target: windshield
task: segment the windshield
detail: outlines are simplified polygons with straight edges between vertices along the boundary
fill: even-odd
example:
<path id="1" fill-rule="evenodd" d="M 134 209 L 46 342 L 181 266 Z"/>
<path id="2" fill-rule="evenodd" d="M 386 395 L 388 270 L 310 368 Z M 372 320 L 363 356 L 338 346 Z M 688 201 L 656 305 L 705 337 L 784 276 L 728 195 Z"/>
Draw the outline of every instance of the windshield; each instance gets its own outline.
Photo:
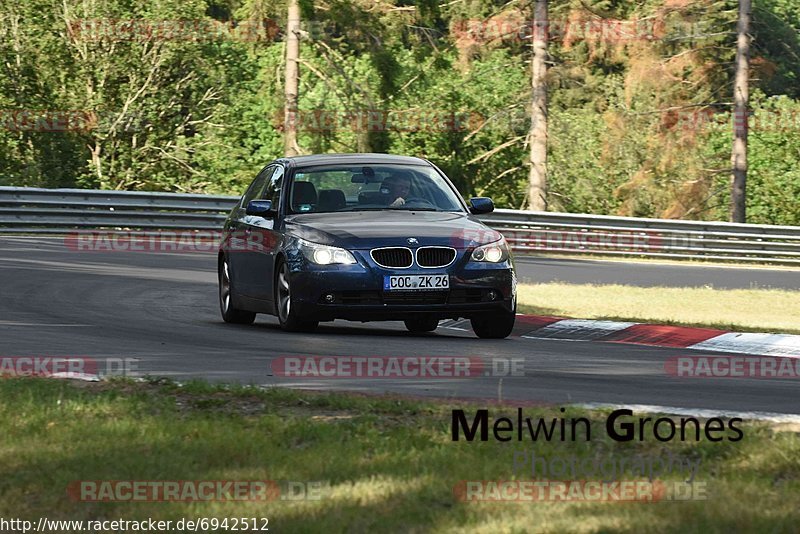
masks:
<path id="1" fill-rule="evenodd" d="M 380 210 L 464 211 L 458 195 L 446 181 L 434 168 L 426 166 L 392 165 L 333 165 L 302 168 L 295 172 L 290 194 L 289 213 L 315 213 Z"/>

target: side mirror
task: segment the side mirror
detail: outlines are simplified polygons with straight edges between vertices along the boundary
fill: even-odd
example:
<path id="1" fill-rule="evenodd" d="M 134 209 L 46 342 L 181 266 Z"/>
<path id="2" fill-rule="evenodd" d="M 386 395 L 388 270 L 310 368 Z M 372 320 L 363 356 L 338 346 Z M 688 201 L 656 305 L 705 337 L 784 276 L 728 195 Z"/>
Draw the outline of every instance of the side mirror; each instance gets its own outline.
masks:
<path id="1" fill-rule="evenodd" d="M 272 218 L 277 214 L 273 208 L 271 200 L 250 200 L 246 207 L 246 215 L 257 216 L 264 218 Z"/>
<path id="2" fill-rule="evenodd" d="M 481 214 L 486 214 L 490 213 L 494 211 L 494 203 L 490 198 L 486 197 L 475 197 L 469 200 L 470 207 L 469 210 L 472 214 L 478 215 Z"/>

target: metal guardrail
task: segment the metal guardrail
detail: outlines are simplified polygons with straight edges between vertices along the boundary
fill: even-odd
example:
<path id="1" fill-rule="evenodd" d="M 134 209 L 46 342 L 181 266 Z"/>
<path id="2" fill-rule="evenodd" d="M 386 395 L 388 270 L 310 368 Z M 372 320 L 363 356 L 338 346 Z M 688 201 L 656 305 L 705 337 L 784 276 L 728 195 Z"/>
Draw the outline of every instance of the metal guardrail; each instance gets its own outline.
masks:
<path id="1" fill-rule="evenodd" d="M 480 219 L 504 235 L 517 254 L 585 254 L 615 256 L 637 256 L 659 258 L 800 264 L 800 227 L 655 219 L 510 210 L 500 209 Z M 91 229 L 138 231 L 171 230 L 219 230 L 226 216 L 239 197 L 172 193 L 0 187 L 0 234 L 60 234 Z"/>
<path id="2" fill-rule="evenodd" d="M 586 254 L 616 256 L 637 256 L 657 258 L 796 264 L 800 264 L 800 227 L 732 223 L 705 221 L 690 221 L 508 210 L 498 210 L 481 219 L 505 236 L 517 254 L 541 252 L 549 254 Z"/>
<path id="3" fill-rule="evenodd" d="M 219 230 L 229 212 L 239 197 L 176 193 L 111 191 L 106 190 L 58 189 L 0 187 L 0 233 L 21 233 L 62 234 L 70 230 L 83 229 L 192 230 Z"/>

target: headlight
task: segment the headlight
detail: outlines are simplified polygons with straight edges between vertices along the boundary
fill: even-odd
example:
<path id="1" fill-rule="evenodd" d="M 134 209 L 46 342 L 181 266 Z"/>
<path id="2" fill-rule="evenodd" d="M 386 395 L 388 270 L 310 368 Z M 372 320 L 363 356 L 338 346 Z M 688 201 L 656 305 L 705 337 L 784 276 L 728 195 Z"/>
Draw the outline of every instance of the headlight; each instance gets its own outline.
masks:
<path id="1" fill-rule="evenodd" d="M 353 264 L 357 263 L 353 255 L 348 251 L 344 249 L 310 242 L 300 239 L 298 239 L 299 248 L 307 260 L 313 263 L 321 265 L 342 264 Z"/>
<path id="2" fill-rule="evenodd" d="M 500 263 L 507 260 L 509 256 L 508 247 L 504 237 L 499 240 L 479 247 L 475 248 L 471 255 L 471 260 L 477 262 Z"/>

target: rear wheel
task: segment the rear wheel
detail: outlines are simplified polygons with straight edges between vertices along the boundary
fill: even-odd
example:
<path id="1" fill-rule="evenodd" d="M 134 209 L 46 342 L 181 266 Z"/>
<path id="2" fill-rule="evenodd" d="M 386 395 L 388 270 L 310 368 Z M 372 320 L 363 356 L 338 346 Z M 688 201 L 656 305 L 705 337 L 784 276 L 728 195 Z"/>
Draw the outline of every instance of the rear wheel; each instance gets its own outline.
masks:
<path id="1" fill-rule="evenodd" d="M 239 324 L 250 324 L 254 322 L 257 313 L 238 309 L 233 306 L 232 295 L 232 287 L 229 264 L 226 257 L 221 258 L 218 268 L 220 309 L 223 320 L 228 323 Z"/>
<path id="2" fill-rule="evenodd" d="M 435 318 L 421 317 L 414 317 L 414 318 L 405 320 L 404 322 L 406 327 L 410 332 L 419 333 L 430 332 L 435 330 L 438 326 L 439 320 Z"/>
<path id="3" fill-rule="evenodd" d="M 282 329 L 294 332 L 303 331 L 307 332 L 312 331 L 318 326 L 318 321 L 310 321 L 301 319 L 297 314 L 296 308 L 292 306 L 292 302 L 289 270 L 288 265 L 285 261 L 281 261 L 278 268 L 275 287 L 275 300 L 279 322 Z"/>
<path id="4" fill-rule="evenodd" d="M 471 325 L 474 332 L 479 338 L 496 339 L 502 339 L 508 337 L 512 332 L 515 322 L 515 312 L 503 312 L 495 315 L 471 319 Z"/>

